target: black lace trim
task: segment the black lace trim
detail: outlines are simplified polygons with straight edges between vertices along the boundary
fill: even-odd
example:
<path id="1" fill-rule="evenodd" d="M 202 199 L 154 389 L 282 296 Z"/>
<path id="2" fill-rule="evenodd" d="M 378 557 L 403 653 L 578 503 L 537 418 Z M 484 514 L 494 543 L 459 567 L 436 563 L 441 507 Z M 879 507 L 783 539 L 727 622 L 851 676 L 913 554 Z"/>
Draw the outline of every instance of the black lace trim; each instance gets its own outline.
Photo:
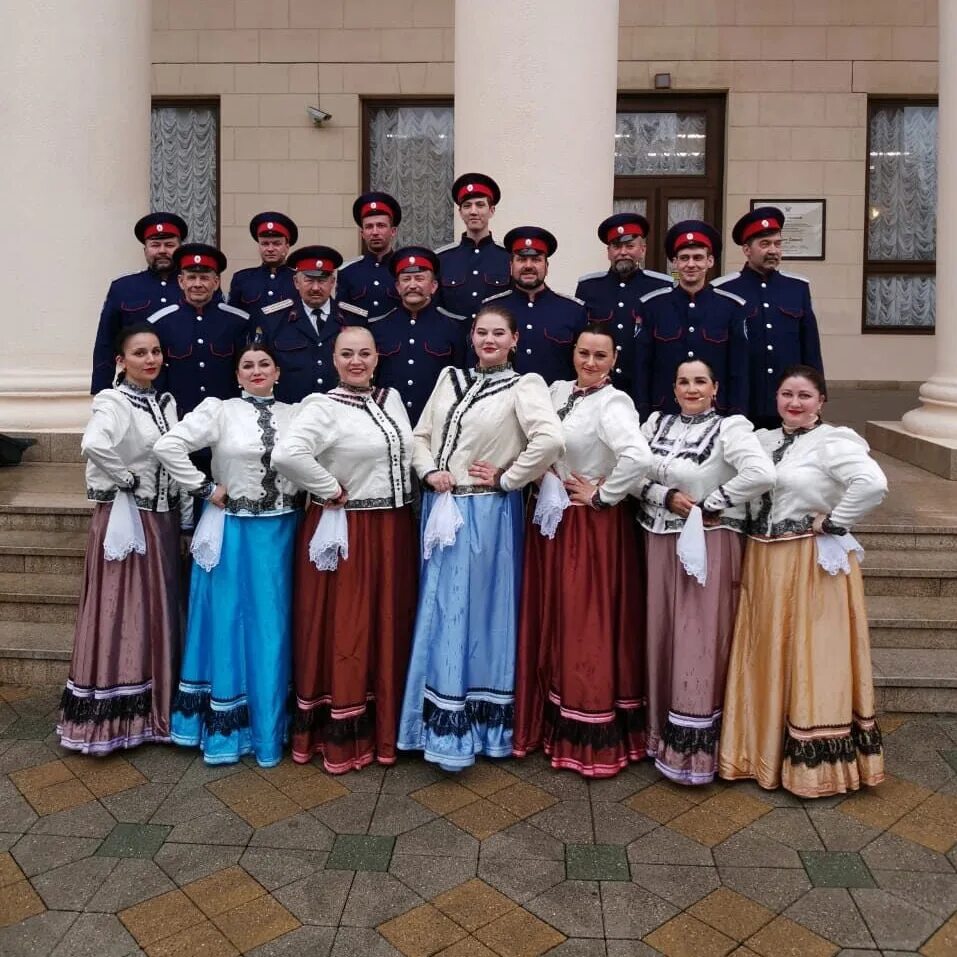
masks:
<path id="1" fill-rule="evenodd" d="M 785 759 L 796 765 L 804 765 L 811 769 L 824 763 L 833 764 L 840 762 L 851 763 L 856 761 L 859 754 L 868 755 L 880 755 L 883 749 L 882 734 L 876 722 L 869 729 L 854 721 L 848 733 L 804 741 L 793 738 L 788 728 L 785 733 L 784 752 Z"/>
<path id="2" fill-rule="evenodd" d="M 560 421 L 563 421 L 579 401 L 603 389 L 611 384 L 607 379 L 600 383 L 600 384 L 583 389 L 573 386 L 566 402 L 561 408 L 557 410 L 557 415 Z"/>
<path id="3" fill-rule="evenodd" d="M 152 689 L 130 695 L 118 695 L 108 698 L 98 698 L 76 695 L 67 687 L 61 695 L 60 706 L 63 721 L 80 724 L 91 723 L 95 725 L 110 721 L 149 717 L 152 712 Z"/>
<path id="4" fill-rule="evenodd" d="M 721 720 L 719 716 L 710 726 L 703 728 L 690 727 L 678 725 L 671 720 L 667 720 L 661 735 L 661 741 L 663 746 L 679 754 L 688 755 L 699 753 L 705 753 L 712 756 L 716 754 L 721 732 Z"/>
<path id="5" fill-rule="evenodd" d="M 276 431 L 273 419 L 272 402 L 248 400 L 256 411 L 257 423 L 261 433 L 264 450 L 260 460 L 265 470 L 261 483 L 265 494 L 261 499 L 254 500 L 245 496 L 233 498 L 227 497 L 226 509 L 229 513 L 244 512 L 258 514 L 277 510 L 279 501 L 283 498 L 278 472 L 272 467 L 271 456 L 276 440 Z"/>
<path id="6" fill-rule="evenodd" d="M 114 501 L 118 492 L 130 490 L 123 488 L 115 488 L 104 490 L 87 487 L 86 498 L 91 501 L 104 503 Z M 156 513 L 160 495 L 149 496 L 141 496 L 134 493 L 133 498 L 138 509 Z M 170 491 L 167 496 L 166 501 L 169 510 L 179 506 L 181 502 L 179 493 Z"/>
<path id="7" fill-rule="evenodd" d="M 448 710 L 442 708 L 426 697 L 423 704 L 423 726 L 436 735 L 462 738 L 472 733 L 472 728 L 476 725 L 482 725 L 489 728 L 511 728 L 514 723 L 514 703 L 503 704 L 480 700 L 466 700 L 464 710 Z"/>
<path id="8" fill-rule="evenodd" d="M 201 716 L 206 734 L 216 734 L 225 736 L 250 727 L 249 705 L 244 701 L 226 710 L 212 709 L 211 704 L 211 696 L 209 692 L 178 690 L 173 700 L 172 711 L 181 713 L 186 717 Z"/>
<path id="9" fill-rule="evenodd" d="M 597 750 L 612 748 L 617 750 L 625 746 L 629 737 L 647 731 L 646 710 L 644 706 L 626 709 L 615 709 L 615 715 L 612 721 L 597 723 L 581 721 L 561 715 L 559 706 L 549 699 L 545 703 L 544 713 L 547 735 L 552 741 L 561 740 L 577 748 L 591 748 Z"/>
<path id="10" fill-rule="evenodd" d="M 313 709 L 296 708 L 293 721 L 293 733 L 306 733 L 318 737 L 322 742 L 337 745 L 343 745 L 370 738 L 374 733 L 376 717 L 375 699 L 368 699 L 363 712 L 348 718 L 335 718 L 331 716 L 332 704 L 325 704 Z"/>
<path id="11" fill-rule="evenodd" d="M 699 465 L 710 458 L 720 433 L 722 418 L 712 411 L 694 416 L 683 416 L 679 414 L 665 414 L 660 416 L 654 436 L 649 444 L 653 453 L 660 456 L 671 456 L 676 443 L 680 441 L 682 448 L 672 457 L 690 460 Z M 686 433 L 677 440 L 671 436 L 672 430 L 679 424 L 706 425 L 694 439 Z"/>

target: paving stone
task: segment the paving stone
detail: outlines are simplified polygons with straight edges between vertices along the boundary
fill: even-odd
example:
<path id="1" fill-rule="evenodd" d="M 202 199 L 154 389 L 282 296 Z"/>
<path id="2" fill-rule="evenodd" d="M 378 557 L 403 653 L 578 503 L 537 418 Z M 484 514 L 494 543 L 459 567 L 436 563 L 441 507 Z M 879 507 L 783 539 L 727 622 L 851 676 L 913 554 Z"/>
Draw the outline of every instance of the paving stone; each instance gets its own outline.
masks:
<path id="1" fill-rule="evenodd" d="M 838 947 L 786 917 L 779 917 L 765 926 L 746 942 L 746 946 L 762 957 L 831 957 L 838 952 Z"/>
<path id="2" fill-rule="evenodd" d="M 664 827 L 659 828 L 642 836 L 628 845 L 627 854 L 629 861 L 633 863 L 673 864 L 710 866 L 714 864 L 711 850 L 683 835 Z"/>
<path id="3" fill-rule="evenodd" d="M 422 760 L 420 755 L 412 757 L 401 756 L 395 765 L 388 769 L 382 781 L 381 792 L 385 794 L 408 794 L 426 787 L 444 778 L 443 773 L 435 766 Z"/>
<path id="4" fill-rule="evenodd" d="M 125 957 L 136 949 L 136 943 L 117 918 L 113 915 L 101 914 L 81 914 L 72 925 L 53 951 L 51 957 Z"/>
<path id="5" fill-rule="evenodd" d="M 41 818 L 31 827 L 31 833 L 75 837 L 105 838 L 112 830 L 117 822 L 97 801 Z"/>
<path id="6" fill-rule="evenodd" d="M 793 808 L 801 808 L 806 810 L 803 799 L 781 788 L 773 790 L 764 789 L 753 780 L 742 780 L 734 782 L 733 787 L 735 791 L 758 799 L 776 807 Z"/>
<path id="7" fill-rule="evenodd" d="M 861 823 L 837 810 L 812 807 L 806 811 L 826 850 L 833 851 L 859 851 L 880 835 L 882 830 Z"/>
<path id="8" fill-rule="evenodd" d="M 0 928 L 13 925 L 41 913 L 46 909 L 43 900 L 39 897 L 31 884 L 28 880 L 24 879 L 7 885 L 0 896 Z"/>
<path id="9" fill-rule="evenodd" d="M 483 855 L 478 864 L 478 876 L 518 903 L 522 904 L 544 892 L 549 888 L 565 880 L 565 861 L 536 861 L 487 858 Z"/>
<path id="10" fill-rule="evenodd" d="M 0 774 L 8 774 L 20 769 L 29 768 L 54 759 L 55 755 L 49 747 L 37 741 L 17 741 L 4 751 L 0 758 Z"/>
<path id="11" fill-rule="evenodd" d="M 518 822 L 518 817 L 503 807 L 483 798 L 479 799 L 453 811 L 448 816 L 449 821 L 481 842 Z"/>
<path id="12" fill-rule="evenodd" d="M 952 873 L 953 869 L 945 856 L 937 852 L 893 834 L 888 833 L 880 836 L 860 853 L 870 869 L 941 872 Z"/>
<path id="13" fill-rule="evenodd" d="M 326 851 L 301 850 L 285 848 L 280 849 L 268 847 L 263 848 L 250 846 L 242 854 L 239 863 L 248 873 L 267 889 L 271 891 L 296 881 L 323 868 L 328 855 Z"/>
<path id="14" fill-rule="evenodd" d="M 240 867 L 234 866 L 184 886 L 183 891 L 189 898 L 207 917 L 214 918 L 234 908 L 248 903 L 266 894 L 264 888 Z"/>
<path id="15" fill-rule="evenodd" d="M 520 779 L 499 764 L 488 760 L 479 759 L 475 765 L 465 769 L 457 775 L 457 782 L 483 797 L 488 797 L 518 783 Z M 529 784 L 533 786 L 540 786 L 537 781 L 529 780 Z"/>
<path id="16" fill-rule="evenodd" d="M 725 887 L 720 887 L 707 896 L 690 907 L 688 911 L 691 915 L 708 924 L 732 939 L 738 941 L 747 939 L 776 917 L 773 911 Z"/>
<path id="17" fill-rule="evenodd" d="M 479 799 L 477 794 L 450 779 L 442 779 L 419 790 L 412 792 L 409 796 L 415 801 L 428 810 L 437 815 L 447 815 Z"/>
<path id="18" fill-rule="evenodd" d="M 815 887 L 831 888 L 872 887 L 876 885 L 861 855 L 853 852 L 830 852 L 809 851 L 801 853 L 801 857 L 810 880 Z"/>
<path id="19" fill-rule="evenodd" d="M 248 957 L 304 957 L 328 957 L 335 937 L 335 928 L 312 926 L 302 926 L 248 952 Z"/>
<path id="20" fill-rule="evenodd" d="M 637 884 L 616 883 L 601 884 L 601 899 L 606 939 L 641 939 L 679 912 L 675 907 Z"/>
<path id="21" fill-rule="evenodd" d="M 152 860 L 130 859 L 119 861 L 115 868 L 87 902 L 84 909 L 93 912 L 117 913 L 145 900 L 155 897 L 174 889 L 175 885 Z"/>
<path id="22" fill-rule="evenodd" d="M 332 848 L 335 838 L 335 834 L 308 812 L 304 811 L 297 815 L 258 829 L 254 833 L 249 842 L 250 847 L 265 847 L 303 849 L 328 851 Z"/>
<path id="23" fill-rule="evenodd" d="M 957 773 L 957 749 L 949 749 L 947 750 L 942 750 L 939 752 L 941 756 L 950 766 Z"/>
<path id="24" fill-rule="evenodd" d="M 33 877 L 32 885 L 43 899 L 47 908 L 52 910 L 79 911 L 83 909 L 85 904 L 96 894 L 101 885 L 109 876 L 117 864 L 116 860 L 93 857 L 89 857 Z"/>
<path id="25" fill-rule="evenodd" d="M 628 863 L 624 848 L 614 845 L 566 844 L 566 871 L 568 879 L 576 881 L 593 881 L 630 880 Z"/>
<path id="26" fill-rule="evenodd" d="M 169 825 L 176 825 L 189 822 L 213 813 L 218 813 L 226 810 L 222 803 L 203 786 L 185 786 L 181 783 L 172 788 L 167 797 L 158 807 L 150 819 L 150 823 Z"/>
<path id="27" fill-rule="evenodd" d="M 360 871 L 356 874 L 340 920 L 342 926 L 375 927 L 423 903 L 423 899 L 398 880 L 386 873 Z"/>
<path id="28" fill-rule="evenodd" d="M 719 866 L 743 866 L 781 868 L 803 866 L 800 857 L 797 852 L 781 843 L 755 831 L 750 827 L 741 830 L 713 849 L 714 859 Z"/>
<path id="29" fill-rule="evenodd" d="M 299 881 L 276 890 L 272 895 L 303 923 L 337 926 L 353 881 L 353 873 L 345 871 L 328 871 L 324 870 L 310 875 Z"/>
<path id="30" fill-rule="evenodd" d="M 826 850 L 806 811 L 802 808 L 776 808 L 754 822 L 748 829 L 748 833 L 759 834 L 798 851 L 809 850 Z"/>
<path id="31" fill-rule="evenodd" d="M 661 824 L 665 824 L 694 807 L 695 803 L 690 796 L 691 789 L 681 789 L 669 782 L 663 781 L 645 788 L 623 801 L 629 808 Z"/>
<path id="32" fill-rule="evenodd" d="M 550 834 L 564 843 L 594 843 L 594 831 L 592 826 L 591 807 L 588 801 L 564 801 L 528 818 L 529 823 Z"/>
<path id="33" fill-rule="evenodd" d="M 526 903 L 525 908 L 568 937 L 600 938 L 604 936 L 602 905 L 598 882 L 593 880 L 566 880 Z"/>
<path id="34" fill-rule="evenodd" d="M 607 953 L 608 957 L 660 957 L 660 952 L 647 945 L 640 941 L 634 940 L 608 940 L 606 943 Z"/>
<path id="35" fill-rule="evenodd" d="M 466 881 L 475 876 L 477 867 L 477 855 L 473 857 L 437 857 L 424 855 L 400 854 L 396 851 L 392 858 L 389 869 L 390 873 L 424 899 L 428 900 Z"/>
<path id="36" fill-rule="evenodd" d="M 498 957 L 495 953 L 474 937 L 469 936 L 440 951 L 436 957 Z"/>
<path id="37" fill-rule="evenodd" d="M 505 809 L 520 819 L 531 817 L 556 804 L 557 798 L 542 789 L 526 781 L 518 781 L 513 784 L 488 794 L 488 800 Z"/>
<path id="38" fill-rule="evenodd" d="M 23 836 L 12 848 L 11 852 L 26 876 L 30 878 L 36 875 L 90 856 L 95 852 L 101 842 L 96 838 L 74 838 L 46 835 L 30 835 Z"/>
<path id="39" fill-rule="evenodd" d="M 921 954 L 927 957 L 951 957 L 957 949 L 957 916 L 954 916 L 943 925 L 934 934 L 921 949 Z"/>
<path id="40" fill-rule="evenodd" d="M 785 911 L 785 916 L 803 925 L 825 939 L 845 948 L 873 948 L 875 943 L 848 890 L 842 887 L 815 887 Z"/>
<path id="41" fill-rule="evenodd" d="M 516 909 L 477 930 L 474 936 L 502 957 L 539 957 L 563 942 L 564 938 L 558 931 L 532 914 L 522 909 Z"/>
<path id="42" fill-rule="evenodd" d="M 913 904 L 945 918 L 957 912 L 957 874 L 934 873 L 919 871 L 877 870 L 871 869 L 878 886 Z"/>
<path id="43" fill-rule="evenodd" d="M 577 773 L 569 771 L 557 771 L 549 767 L 548 770 L 538 771 L 526 779 L 530 783 L 546 791 L 560 800 L 590 800 L 589 781 Z"/>
<path id="44" fill-rule="evenodd" d="M 882 949 L 915 950 L 937 929 L 941 922 L 940 918 L 913 906 L 886 891 L 878 889 L 853 889 L 851 893 L 877 946 Z"/>
<path id="45" fill-rule="evenodd" d="M 395 854 L 413 854 L 429 856 L 436 855 L 473 858 L 478 856 L 480 844 L 477 840 L 446 820 L 439 818 L 396 837 Z"/>
<path id="46" fill-rule="evenodd" d="M 207 876 L 237 863 L 245 850 L 243 846 L 184 844 L 176 844 L 166 843 L 158 850 L 153 859 L 176 884 L 181 886 Z"/>
<path id="47" fill-rule="evenodd" d="M 166 840 L 173 843 L 211 844 L 234 845 L 238 843 L 247 843 L 253 834 L 253 829 L 238 816 L 230 811 L 224 809 L 175 826 Z"/>
<path id="48" fill-rule="evenodd" d="M 365 792 L 356 792 L 317 807 L 309 812 L 337 834 L 366 834 L 376 806 L 378 797 L 375 793 Z"/>
<path id="49" fill-rule="evenodd" d="M 570 938 L 557 947 L 549 951 L 546 957 L 606 957 L 607 952 L 604 940 L 577 938 Z"/>
<path id="50" fill-rule="evenodd" d="M 637 774 L 633 768 L 629 768 L 611 778 L 593 779 L 588 780 L 589 799 L 594 802 L 618 802 L 627 799 L 648 785 L 649 775 Z M 656 778 L 660 776 L 656 772 L 650 776 Z"/>
<path id="51" fill-rule="evenodd" d="M 658 827 L 658 823 L 638 813 L 619 803 L 592 802 L 592 813 L 595 842 L 602 844 L 619 844 L 626 845 Z"/>
<path id="52" fill-rule="evenodd" d="M 369 834 L 395 836 L 414 829 L 435 818 L 434 813 L 411 798 L 403 795 L 380 795 L 377 805 L 369 825 Z"/>
<path id="53" fill-rule="evenodd" d="M 474 878 L 437 896 L 432 902 L 435 907 L 465 930 L 472 932 L 496 919 L 514 908 L 516 903 L 482 880 Z"/>
<path id="54" fill-rule="evenodd" d="M 326 864 L 326 870 L 381 871 L 388 871 L 395 840 L 391 836 L 339 834 L 336 839 Z"/>
<path id="55" fill-rule="evenodd" d="M 95 852 L 99 856 L 122 858 L 152 858 L 173 830 L 170 826 L 118 823 Z"/>
<path id="56" fill-rule="evenodd" d="M 647 937 L 647 943 L 671 957 L 724 957 L 734 946 L 735 942 L 717 930 L 687 914 L 681 914 L 658 928 Z"/>
<path id="57" fill-rule="evenodd" d="M 466 936 L 465 931 L 430 904 L 424 904 L 379 926 L 378 931 L 388 942 L 408 957 L 426 957 L 452 945 Z"/>
<path id="58" fill-rule="evenodd" d="M 482 842 L 481 853 L 483 858 L 498 858 L 532 860 L 564 860 L 564 844 L 550 835 L 526 822 L 520 822 Z"/>
<path id="59" fill-rule="evenodd" d="M 147 745 L 136 750 L 128 760 L 151 782 L 175 784 L 181 780 L 191 766 L 198 760 L 197 753 L 191 749 L 154 745 Z"/>
<path id="60" fill-rule="evenodd" d="M 300 922 L 275 899 L 267 895 L 232 909 L 212 918 L 214 924 L 236 948 L 241 953 L 245 953 L 254 948 L 260 946 L 296 929 L 300 926 Z"/>
<path id="61" fill-rule="evenodd" d="M 335 775 L 335 780 L 351 792 L 358 792 L 379 793 L 391 766 L 374 764 L 357 771 L 352 771 Z M 313 763 L 317 765 L 318 758 L 314 758 Z"/>
<path id="62" fill-rule="evenodd" d="M 780 912 L 809 890 L 812 886 L 804 869 L 749 867 L 733 867 L 719 866 L 718 871 L 724 885 L 776 912 Z"/>
<path id="63" fill-rule="evenodd" d="M 0 778 L 0 831 L 16 833 L 25 833 L 36 823 L 39 817 L 30 805 L 9 780 Z"/>
<path id="64" fill-rule="evenodd" d="M 151 945 L 148 950 L 148 957 L 190 957 L 194 954 L 201 954 L 205 957 L 236 957 L 240 953 L 217 927 L 210 920 L 204 920 L 202 923 L 186 928 Z"/>
<path id="65" fill-rule="evenodd" d="M 690 866 L 635 863 L 631 867 L 631 880 L 683 910 L 687 908 L 719 887 L 721 883 L 716 867 L 710 866 Z"/>
<path id="66" fill-rule="evenodd" d="M 207 765 L 198 753 L 180 780 L 179 786 L 185 789 L 190 789 L 203 786 L 240 772 L 246 767 L 241 763 L 235 764 Z"/>
<path id="67" fill-rule="evenodd" d="M 17 924 L 0 929 L 0 952 L 7 957 L 47 957 L 75 921 L 78 915 L 72 912 L 47 911 Z"/>
<path id="68" fill-rule="evenodd" d="M 100 799 L 100 803 L 116 821 L 130 823 L 148 823 L 154 816 L 170 795 L 174 785 L 168 783 L 151 783 Z"/>
<path id="69" fill-rule="evenodd" d="M 330 957 L 403 957 L 402 953 L 396 949 L 383 937 L 377 931 L 366 928 L 344 928 L 338 928 L 332 948 Z"/>

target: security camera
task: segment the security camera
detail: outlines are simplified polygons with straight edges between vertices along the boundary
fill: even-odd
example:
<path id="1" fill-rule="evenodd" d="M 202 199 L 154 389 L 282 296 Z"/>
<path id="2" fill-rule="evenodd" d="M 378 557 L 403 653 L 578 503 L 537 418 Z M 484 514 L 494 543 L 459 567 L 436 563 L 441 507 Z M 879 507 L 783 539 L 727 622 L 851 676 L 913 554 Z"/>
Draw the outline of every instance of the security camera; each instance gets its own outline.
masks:
<path id="1" fill-rule="evenodd" d="M 308 106 L 306 108 L 308 114 L 313 121 L 318 125 L 322 124 L 325 121 L 331 119 L 332 114 L 324 111 L 318 107 Z"/>

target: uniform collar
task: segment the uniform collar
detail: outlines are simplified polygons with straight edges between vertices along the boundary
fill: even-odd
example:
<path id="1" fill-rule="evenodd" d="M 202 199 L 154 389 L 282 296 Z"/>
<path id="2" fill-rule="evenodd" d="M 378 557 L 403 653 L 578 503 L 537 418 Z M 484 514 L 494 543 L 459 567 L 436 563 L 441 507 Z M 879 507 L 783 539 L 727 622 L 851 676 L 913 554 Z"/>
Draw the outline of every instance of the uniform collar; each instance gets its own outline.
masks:
<path id="1" fill-rule="evenodd" d="M 460 245 L 472 248 L 481 248 L 490 245 L 494 245 L 494 240 L 491 233 L 483 237 L 477 243 L 468 236 L 467 232 L 462 232 Z"/>
<path id="2" fill-rule="evenodd" d="M 531 301 L 537 301 L 546 298 L 552 292 L 546 283 L 542 286 L 540 290 L 535 293 L 534 296 L 524 289 L 517 286 L 513 279 L 511 287 L 513 292 L 526 298 Z"/>
<path id="3" fill-rule="evenodd" d="M 382 258 L 378 259 L 375 254 L 368 251 L 363 254 L 363 259 L 370 263 L 374 264 L 378 263 L 382 266 L 387 267 L 391 261 L 395 250 L 393 249 L 384 254 Z"/>
<path id="4" fill-rule="evenodd" d="M 677 282 L 672 290 L 681 294 L 688 302 L 693 302 L 705 297 L 710 287 L 709 283 L 706 281 L 703 287 L 693 294 L 688 291 Z"/>
<path id="5" fill-rule="evenodd" d="M 772 281 L 772 277 L 779 271 L 775 269 L 765 274 L 760 272 L 752 267 L 749 263 L 746 263 L 741 272 L 742 275 L 746 275 L 757 281 L 768 282 Z"/>

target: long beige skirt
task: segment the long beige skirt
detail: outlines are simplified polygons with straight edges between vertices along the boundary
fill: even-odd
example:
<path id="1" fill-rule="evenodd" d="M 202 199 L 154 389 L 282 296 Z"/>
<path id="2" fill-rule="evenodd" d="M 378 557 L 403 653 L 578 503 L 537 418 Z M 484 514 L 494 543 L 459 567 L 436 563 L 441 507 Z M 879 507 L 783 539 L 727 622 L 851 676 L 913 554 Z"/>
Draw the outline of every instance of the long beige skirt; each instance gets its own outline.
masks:
<path id="1" fill-rule="evenodd" d="M 851 574 L 830 575 L 818 566 L 815 537 L 767 543 L 749 539 L 742 570 L 742 586 L 730 660 L 719 754 L 719 776 L 728 779 L 753 778 L 763 788 L 783 787 L 806 798 L 831 795 L 881 783 L 884 777 L 882 737 L 876 721 L 870 648 L 862 578 L 855 554 L 850 554 Z"/>

